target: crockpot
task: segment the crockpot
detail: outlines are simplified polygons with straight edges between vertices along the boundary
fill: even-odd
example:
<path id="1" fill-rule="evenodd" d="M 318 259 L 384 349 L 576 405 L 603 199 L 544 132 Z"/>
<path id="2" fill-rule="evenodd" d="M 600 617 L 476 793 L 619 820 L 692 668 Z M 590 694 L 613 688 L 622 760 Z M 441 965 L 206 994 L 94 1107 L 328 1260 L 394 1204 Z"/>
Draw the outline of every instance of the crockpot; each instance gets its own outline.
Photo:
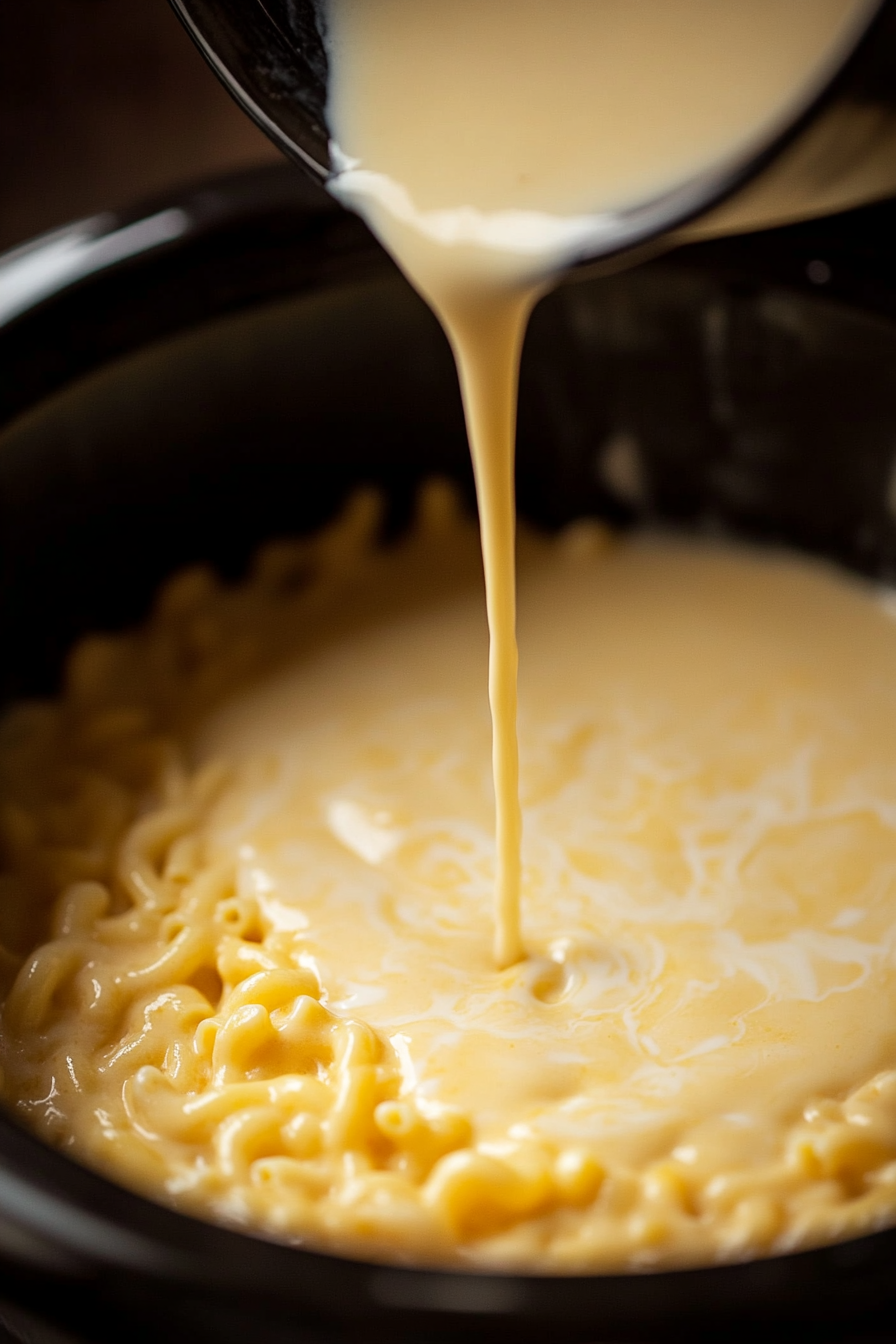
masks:
<path id="1" fill-rule="evenodd" d="M 82 632 L 123 628 L 146 616 L 157 584 L 178 567 L 202 559 L 235 580 L 264 539 L 307 532 L 328 520 L 358 483 L 380 485 L 388 500 L 386 534 L 405 526 L 419 482 L 435 473 L 455 478 L 472 503 L 472 482 L 452 358 L 436 322 L 362 226 L 286 165 L 207 185 L 134 214 L 84 220 L 0 258 L 0 684 L 4 699 L 53 693 L 68 647 Z M 830 558 L 883 584 L 896 580 L 896 202 L 819 223 L 683 249 L 637 270 L 597 279 L 580 272 L 538 308 L 525 349 L 520 412 L 518 486 L 521 513 L 548 530 L 590 514 L 624 527 L 644 523 L 785 544 Z M 691 1271 L 563 1278 L 448 1272 L 359 1263 L 275 1244 L 185 1217 L 121 1189 L 46 1147 L 0 1113 L 0 1324 L 18 1341 L 169 1341 L 173 1344 L 372 1344 L 376 1341 L 650 1341 L 771 1338 L 888 1339 L 896 1305 L 896 1229 L 812 1252 Z"/>

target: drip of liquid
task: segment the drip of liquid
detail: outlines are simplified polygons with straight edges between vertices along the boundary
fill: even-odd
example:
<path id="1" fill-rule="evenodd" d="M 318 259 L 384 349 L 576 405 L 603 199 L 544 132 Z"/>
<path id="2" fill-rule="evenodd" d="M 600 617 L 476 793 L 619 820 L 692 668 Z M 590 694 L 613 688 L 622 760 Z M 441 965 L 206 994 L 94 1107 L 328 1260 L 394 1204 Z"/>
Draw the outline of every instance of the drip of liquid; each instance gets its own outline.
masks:
<path id="1" fill-rule="evenodd" d="M 575 259 L 605 251 L 614 213 L 643 205 L 722 166 L 741 162 L 770 138 L 811 96 L 869 8 L 864 0 L 483 0 L 327 0 L 325 13 L 331 64 L 330 123 L 338 172 L 332 190 L 365 218 L 439 317 L 453 347 L 459 372 L 478 492 L 491 646 L 489 674 L 496 814 L 495 957 L 502 968 L 524 957 L 520 914 L 521 832 L 517 734 L 513 475 L 518 367 L 528 317 L 539 295 Z"/>

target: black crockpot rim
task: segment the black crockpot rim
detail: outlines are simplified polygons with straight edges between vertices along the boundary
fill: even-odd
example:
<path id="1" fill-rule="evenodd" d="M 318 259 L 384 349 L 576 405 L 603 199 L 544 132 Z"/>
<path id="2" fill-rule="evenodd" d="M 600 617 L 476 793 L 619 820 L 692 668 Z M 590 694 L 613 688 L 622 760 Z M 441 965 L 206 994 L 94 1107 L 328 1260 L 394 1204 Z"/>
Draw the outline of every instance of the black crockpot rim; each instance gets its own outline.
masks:
<path id="1" fill-rule="evenodd" d="M 332 1319 L 397 1326 L 420 1319 L 463 1323 L 548 1322 L 574 1330 L 602 1327 L 621 1335 L 657 1322 L 693 1322 L 697 1301 L 701 1317 L 770 1322 L 765 1302 L 773 1300 L 775 1319 L 782 1325 L 813 1312 L 825 1320 L 838 1307 L 851 1311 L 892 1300 L 896 1287 L 896 1228 L 797 1254 L 705 1268 L 618 1275 L 535 1276 L 367 1263 L 282 1245 L 187 1217 L 112 1183 L 49 1148 L 0 1111 L 0 1286 L 26 1297 L 31 1273 L 40 1304 L 44 1276 L 75 1282 L 138 1279 L 161 1293 L 174 1286 L 299 1309 L 325 1322 Z M 191 215 L 190 226 L 176 244 L 156 246 L 40 293 L 0 333 L 13 339 L 31 323 L 48 321 L 73 298 L 89 304 L 94 289 L 118 274 L 163 271 L 173 253 L 283 209 L 295 212 L 299 233 L 316 249 L 322 240 L 308 224 L 339 232 L 343 215 L 285 167 L 237 175 L 175 198 Z M 849 268 L 850 248 L 842 242 L 843 221 L 822 221 L 748 239 L 696 245 L 661 263 L 709 269 L 760 284 L 764 276 L 810 293 L 816 290 L 806 268 L 807 259 L 832 258 L 833 297 L 896 319 L 896 260 L 871 251 L 860 266 Z M 365 269 L 386 264 L 365 231 L 353 224 L 337 250 L 343 259 L 354 251 Z M 216 315 L 205 312 L 180 322 L 177 329 L 275 297 L 256 293 L 221 298 Z M 896 214 L 896 201 L 846 219 L 875 220 L 890 237 Z M 141 215 L 106 216 L 97 228 L 112 233 Z M 26 248 L 32 258 L 61 235 L 58 231 Z M 21 249 L 0 259 L 0 289 L 4 264 L 23 253 Z M 877 1300 L 867 1301 L 869 1278 L 877 1285 Z M 174 333 L 168 330 L 152 332 L 150 342 Z M 302 273 L 306 289 L 316 283 L 314 275 Z M 246 237 L 238 232 L 233 246 L 243 246 Z"/>

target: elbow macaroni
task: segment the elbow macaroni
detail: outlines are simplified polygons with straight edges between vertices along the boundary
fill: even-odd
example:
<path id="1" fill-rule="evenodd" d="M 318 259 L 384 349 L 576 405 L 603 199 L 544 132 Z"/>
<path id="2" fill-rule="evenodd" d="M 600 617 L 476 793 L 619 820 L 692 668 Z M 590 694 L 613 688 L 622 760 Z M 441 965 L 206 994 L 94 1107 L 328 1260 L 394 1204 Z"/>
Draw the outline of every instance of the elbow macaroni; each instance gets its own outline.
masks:
<path id="1" fill-rule="evenodd" d="M 462 1106 L 435 1098 L 410 1077 L 399 1038 L 334 1002 L 298 931 L 279 924 L 238 863 L 210 842 L 210 821 L 229 792 L 233 769 L 225 763 L 190 764 L 190 726 L 253 676 L 261 676 L 341 609 L 349 627 L 384 574 L 401 574 L 412 587 L 456 530 L 458 559 L 438 581 L 448 596 L 475 574 L 475 541 L 436 492 L 424 501 L 422 526 L 396 553 L 373 561 L 374 504 L 362 497 L 339 526 L 309 544 L 268 548 L 248 585 L 224 590 L 203 570 L 183 575 L 163 590 L 153 622 L 134 635 L 88 640 L 72 655 L 65 695 L 55 703 L 21 706 L 6 716 L 0 746 L 3 966 L 7 988 L 2 1027 L 5 1101 L 44 1139 L 134 1188 L 199 1216 L 340 1252 L 416 1262 L 510 1265 L 562 1273 L 741 1258 L 861 1233 L 892 1221 L 896 1207 L 896 1069 L 885 1069 L 780 1121 L 763 1156 L 738 1165 L 729 1152 L 672 1143 L 625 1162 L 580 1137 L 573 1142 L 512 1124 L 499 1139 Z"/>

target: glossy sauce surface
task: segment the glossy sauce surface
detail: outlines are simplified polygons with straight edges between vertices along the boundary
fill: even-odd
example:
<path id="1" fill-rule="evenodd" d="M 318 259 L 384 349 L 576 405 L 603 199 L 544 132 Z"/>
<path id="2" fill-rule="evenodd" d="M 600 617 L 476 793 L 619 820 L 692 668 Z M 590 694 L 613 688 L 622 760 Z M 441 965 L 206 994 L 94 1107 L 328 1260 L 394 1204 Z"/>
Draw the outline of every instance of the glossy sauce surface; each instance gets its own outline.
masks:
<path id="1" fill-rule="evenodd" d="M 518 356 L 530 307 L 565 263 L 599 249 L 601 213 L 637 205 L 758 144 L 809 95 L 865 6 L 845 0 L 559 0 L 550 6 L 523 0 L 329 0 L 333 128 L 347 167 L 333 189 L 364 212 L 442 319 L 457 355 L 476 470 L 491 647 L 482 614 L 479 539 L 440 489 L 427 494 L 416 532 L 389 552 L 372 545 L 375 508 L 362 498 L 340 527 L 309 544 L 269 549 L 250 584 L 230 592 L 201 571 L 174 581 L 143 632 L 78 648 L 62 702 L 14 711 L 0 736 L 0 829 L 7 857 L 2 904 L 5 1098 L 38 1133 L 121 1180 L 200 1215 L 367 1257 L 572 1272 L 731 1260 L 843 1237 L 892 1222 L 896 1205 L 896 626 L 872 591 L 797 559 L 652 539 L 621 545 L 585 524 L 555 543 L 524 537 L 520 599 L 522 764 L 518 754 L 513 448 Z"/>
<path id="2" fill-rule="evenodd" d="M 274 549 L 245 589 L 220 589 L 199 573 L 173 583 L 145 631 L 79 649 L 64 702 L 7 720 L 0 751 L 3 826 L 16 861 L 6 871 L 5 944 L 34 945 L 23 919 L 57 890 L 52 939 L 27 954 L 4 1009 L 5 1098 L 38 1133 L 123 1181 L 205 1216 L 364 1256 L 561 1272 L 710 1262 L 813 1244 L 890 1223 L 896 1204 L 896 624 L 875 592 L 822 567 L 780 555 L 646 538 L 621 545 L 587 524 L 553 542 L 522 536 L 519 627 L 528 652 L 521 681 L 524 885 L 530 957 L 503 972 L 493 966 L 488 908 L 494 850 L 479 539 L 439 489 L 427 495 L 416 533 L 388 552 L 370 546 L 368 506 L 312 546 Z"/>
<path id="3" fill-rule="evenodd" d="M 464 399 L 479 500 L 491 647 L 489 675 L 496 816 L 495 956 L 499 965 L 511 965 L 525 954 L 521 923 L 514 566 L 514 444 L 519 358 L 529 314 L 540 294 L 574 260 L 610 249 L 614 213 L 635 209 L 679 189 L 699 191 L 701 176 L 740 164 L 781 130 L 819 88 L 871 7 L 863 0 L 494 0 L 327 0 L 324 9 L 330 57 L 329 116 L 337 174 L 330 189 L 363 215 L 441 320 L 453 347 Z"/>

